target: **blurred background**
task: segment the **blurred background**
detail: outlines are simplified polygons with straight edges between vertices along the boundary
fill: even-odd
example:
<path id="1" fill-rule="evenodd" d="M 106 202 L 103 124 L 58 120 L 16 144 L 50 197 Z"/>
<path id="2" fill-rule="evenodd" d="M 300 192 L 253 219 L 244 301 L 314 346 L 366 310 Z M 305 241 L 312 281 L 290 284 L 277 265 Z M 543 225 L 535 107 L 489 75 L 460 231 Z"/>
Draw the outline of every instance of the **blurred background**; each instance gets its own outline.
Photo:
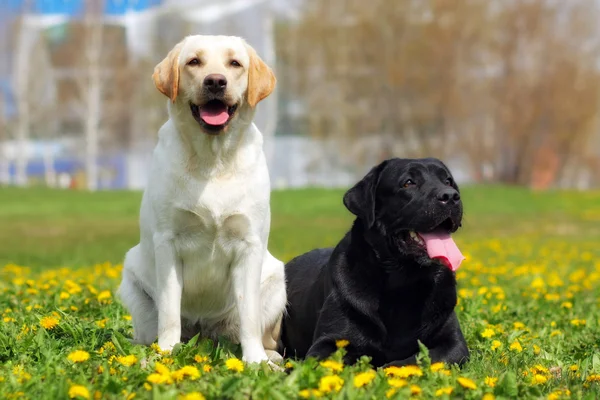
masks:
<path id="1" fill-rule="evenodd" d="M 257 124 L 265 136 L 265 146 L 273 188 L 317 186 L 346 187 L 384 158 L 437 156 L 449 164 L 460 183 L 501 183 L 543 189 L 555 187 L 585 189 L 600 186 L 600 16 L 597 0 L 91 0 L 0 0 L 0 184 L 90 189 L 143 189 L 158 128 L 166 119 L 166 98 L 155 89 L 151 77 L 154 66 L 187 34 L 222 34 L 243 36 L 275 70 L 278 80 L 276 92 L 258 106 Z"/>

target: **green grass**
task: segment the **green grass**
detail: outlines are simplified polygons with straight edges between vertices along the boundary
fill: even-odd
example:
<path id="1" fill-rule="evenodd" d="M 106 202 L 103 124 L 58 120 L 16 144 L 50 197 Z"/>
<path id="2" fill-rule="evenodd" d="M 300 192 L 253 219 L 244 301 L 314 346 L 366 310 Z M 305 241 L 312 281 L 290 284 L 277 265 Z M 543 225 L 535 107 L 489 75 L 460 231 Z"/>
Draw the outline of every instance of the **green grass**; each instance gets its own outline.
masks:
<path id="1" fill-rule="evenodd" d="M 225 361 L 240 354 L 238 347 L 225 343 L 215 345 L 203 340 L 182 346 L 169 357 L 150 348 L 130 345 L 131 327 L 125 311 L 113 296 L 120 278 L 120 263 L 125 252 L 138 241 L 139 192 L 106 192 L 96 193 L 34 189 L 0 188 L 0 398 L 63 399 L 76 394 L 77 389 L 105 398 L 177 398 L 196 391 L 208 398 L 293 398 L 307 394 L 353 399 L 406 398 L 412 392 L 426 398 L 452 390 L 450 397 L 477 398 L 493 393 L 498 398 L 562 398 L 597 398 L 600 394 L 599 320 L 600 272 L 600 192 L 532 192 L 518 188 L 490 186 L 464 189 L 465 217 L 462 231 L 456 235 L 459 246 L 468 257 L 457 274 L 460 292 L 457 312 L 473 358 L 461 371 L 453 367 L 432 373 L 424 356 L 420 370 L 423 376 L 411 376 L 411 370 L 387 371 L 401 376 L 387 376 L 383 370 L 358 376 L 366 386 L 355 387 L 355 376 L 370 369 L 366 361 L 338 372 L 312 362 L 295 363 L 291 374 L 271 372 L 260 366 L 246 366 L 243 372 L 228 370 Z M 335 245 L 353 220 L 341 202 L 343 190 L 305 189 L 272 193 L 272 224 L 269 249 L 284 261 L 312 248 Z M 85 350 L 91 357 L 83 362 L 72 362 L 67 356 L 75 350 Z M 44 316 L 58 319 L 58 326 L 46 329 L 39 324 Z M 469 382 L 457 378 L 469 378 L 476 387 L 471 390 Z"/>

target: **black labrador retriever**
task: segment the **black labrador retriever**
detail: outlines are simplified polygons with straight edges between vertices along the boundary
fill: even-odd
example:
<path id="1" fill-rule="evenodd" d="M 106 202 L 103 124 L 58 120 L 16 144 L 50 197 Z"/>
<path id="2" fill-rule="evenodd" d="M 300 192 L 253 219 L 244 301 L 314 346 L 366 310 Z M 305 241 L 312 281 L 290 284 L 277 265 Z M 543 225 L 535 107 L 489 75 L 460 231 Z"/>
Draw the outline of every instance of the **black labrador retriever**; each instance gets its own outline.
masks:
<path id="1" fill-rule="evenodd" d="M 461 364 L 468 360 L 469 352 L 454 310 L 457 300 L 455 272 L 463 258 L 450 235 L 460 227 L 463 213 L 459 190 L 448 168 L 439 159 L 393 159 L 381 162 L 343 196 L 344 204 L 356 217 L 351 229 L 334 249 L 316 249 L 295 258 L 286 265 L 288 307 L 283 323 L 280 350 L 289 357 L 325 359 L 336 350 L 336 340 L 349 340 L 345 362 L 350 365 L 363 355 L 370 356 L 373 367 L 415 364 L 419 339 L 428 349 L 432 362 L 442 361 L 451 364 Z"/>

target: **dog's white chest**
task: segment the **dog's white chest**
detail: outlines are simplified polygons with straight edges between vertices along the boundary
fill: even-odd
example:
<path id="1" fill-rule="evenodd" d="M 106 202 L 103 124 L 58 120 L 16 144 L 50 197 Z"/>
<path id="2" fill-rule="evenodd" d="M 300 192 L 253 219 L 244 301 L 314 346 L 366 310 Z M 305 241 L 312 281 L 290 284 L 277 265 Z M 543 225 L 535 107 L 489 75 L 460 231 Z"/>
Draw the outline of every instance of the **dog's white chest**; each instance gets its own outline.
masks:
<path id="1" fill-rule="evenodd" d="M 182 262 L 183 277 L 182 310 L 183 315 L 201 315 L 219 317 L 211 314 L 228 310 L 236 303 L 231 288 L 231 266 L 235 258 L 246 245 L 252 229 L 249 214 L 253 212 L 253 202 L 240 191 L 236 180 L 227 180 L 214 183 L 210 182 L 198 187 L 196 199 L 188 198 L 189 202 L 177 205 L 174 216 L 177 229 L 175 243 L 178 254 Z"/>

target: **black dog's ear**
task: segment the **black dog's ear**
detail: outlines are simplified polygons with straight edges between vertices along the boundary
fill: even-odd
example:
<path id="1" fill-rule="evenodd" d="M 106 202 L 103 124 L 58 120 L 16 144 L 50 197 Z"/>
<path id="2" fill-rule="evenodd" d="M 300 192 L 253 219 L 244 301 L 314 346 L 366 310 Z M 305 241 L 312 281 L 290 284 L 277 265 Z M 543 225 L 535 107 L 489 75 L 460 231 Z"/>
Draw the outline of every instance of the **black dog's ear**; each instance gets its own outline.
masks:
<path id="1" fill-rule="evenodd" d="M 346 192 L 343 198 L 343 202 L 346 208 L 353 214 L 364 221 L 368 229 L 374 225 L 375 219 L 375 195 L 380 175 L 388 162 L 387 160 L 372 168 L 366 176 Z"/>

